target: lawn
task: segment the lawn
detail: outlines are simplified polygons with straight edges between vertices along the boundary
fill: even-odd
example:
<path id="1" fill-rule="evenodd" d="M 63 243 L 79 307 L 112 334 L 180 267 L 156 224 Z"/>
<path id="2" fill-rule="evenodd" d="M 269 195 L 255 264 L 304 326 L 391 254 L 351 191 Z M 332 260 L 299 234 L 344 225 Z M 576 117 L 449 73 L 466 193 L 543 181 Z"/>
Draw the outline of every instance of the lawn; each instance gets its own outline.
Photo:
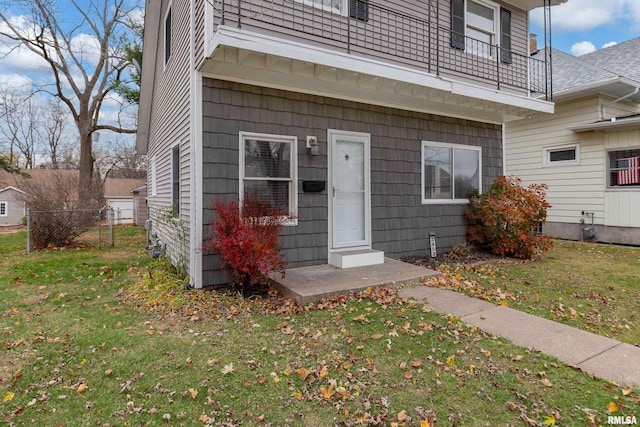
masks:
<path id="1" fill-rule="evenodd" d="M 634 345 L 640 345 L 640 248 L 564 241 L 555 241 L 555 247 L 541 259 L 527 262 L 508 260 L 475 265 L 451 264 L 442 266 L 445 277 L 430 284 L 454 289 L 464 293 L 563 323 Z"/>
<path id="2" fill-rule="evenodd" d="M 277 296 L 244 300 L 234 295 L 183 289 L 183 283 L 161 262 L 153 262 L 143 249 L 144 229 L 127 227 L 117 229 L 115 248 L 56 250 L 25 255 L 23 233 L 0 235 L 0 306 L 3 316 L 0 392 L 3 419 L 7 425 L 106 426 L 148 425 L 197 426 L 331 426 L 374 425 L 437 426 L 533 425 L 592 426 L 606 424 L 608 415 L 639 415 L 640 393 L 631 387 L 600 381 L 543 355 L 514 345 L 463 324 L 458 319 L 435 314 L 421 304 L 399 299 L 394 291 L 385 288 L 300 308 Z"/>

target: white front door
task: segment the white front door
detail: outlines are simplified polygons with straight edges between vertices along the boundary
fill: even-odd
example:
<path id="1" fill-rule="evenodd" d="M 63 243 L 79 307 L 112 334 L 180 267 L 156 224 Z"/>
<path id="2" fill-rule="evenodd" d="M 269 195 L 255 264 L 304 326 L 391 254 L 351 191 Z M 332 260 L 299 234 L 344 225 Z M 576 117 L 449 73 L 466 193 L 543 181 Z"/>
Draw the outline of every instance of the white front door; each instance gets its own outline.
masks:
<path id="1" fill-rule="evenodd" d="M 328 134 L 330 159 L 330 169 L 331 187 L 329 192 L 330 200 L 331 228 L 330 249 L 359 248 L 370 248 L 370 134 L 330 130 Z"/>

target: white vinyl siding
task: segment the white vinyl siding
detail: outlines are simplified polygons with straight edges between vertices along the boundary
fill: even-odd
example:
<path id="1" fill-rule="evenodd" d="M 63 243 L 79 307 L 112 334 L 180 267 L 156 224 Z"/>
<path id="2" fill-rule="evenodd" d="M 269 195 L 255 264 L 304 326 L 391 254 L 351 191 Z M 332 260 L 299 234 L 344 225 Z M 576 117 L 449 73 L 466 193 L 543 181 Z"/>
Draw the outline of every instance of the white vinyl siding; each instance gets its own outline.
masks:
<path id="1" fill-rule="evenodd" d="M 178 260 L 185 261 L 188 270 L 190 253 L 189 248 L 190 236 L 176 237 L 174 231 L 157 221 L 159 215 L 171 208 L 173 196 L 172 173 L 172 148 L 178 146 L 180 155 L 180 188 L 179 197 L 180 209 L 179 218 L 186 227 L 188 234 L 191 213 L 189 196 L 191 184 L 190 179 L 190 93 L 190 36 L 191 22 L 189 2 L 172 2 L 163 0 L 160 15 L 161 22 L 158 26 L 158 52 L 156 59 L 154 84 L 149 132 L 149 140 L 148 155 L 155 164 L 156 195 L 148 199 L 150 216 L 154 221 L 154 229 L 162 241 L 171 243 L 167 248 L 167 255 L 174 261 Z M 164 59 L 164 21 L 171 6 L 171 59 L 165 64 Z"/>
<path id="2" fill-rule="evenodd" d="M 544 183 L 548 185 L 547 200 L 552 206 L 548 211 L 547 222 L 578 224 L 583 212 L 595 212 L 595 223 L 614 226 L 640 226 L 640 215 L 631 215 L 632 209 L 640 208 L 640 189 L 607 188 L 607 151 L 639 146 L 640 131 L 622 132 L 574 132 L 567 129 L 575 126 L 596 122 L 601 119 L 600 104 L 611 102 L 610 98 L 596 96 L 573 101 L 556 103 L 556 112 L 551 116 L 541 116 L 505 124 L 506 139 L 505 143 L 506 167 L 505 174 L 522 178 L 523 184 Z M 544 156 L 540 152 L 546 147 L 579 146 L 579 165 L 544 167 Z M 637 111 L 631 105 L 620 103 L 608 107 L 607 114 L 619 115 L 629 114 Z"/>

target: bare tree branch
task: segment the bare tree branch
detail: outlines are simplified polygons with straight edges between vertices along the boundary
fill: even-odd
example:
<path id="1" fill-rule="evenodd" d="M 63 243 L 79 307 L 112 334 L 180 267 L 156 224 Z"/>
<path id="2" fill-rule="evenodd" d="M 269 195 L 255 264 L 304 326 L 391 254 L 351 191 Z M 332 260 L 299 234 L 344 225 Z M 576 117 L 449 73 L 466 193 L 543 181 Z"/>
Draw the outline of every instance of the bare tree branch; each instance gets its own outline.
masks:
<path id="1" fill-rule="evenodd" d="M 123 128 L 120 122 L 116 125 L 99 122 L 105 98 L 114 87 L 125 84 L 122 79 L 124 69 L 128 64 L 118 44 L 129 30 L 124 23 L 129 11 L 124 6 L 126 0 L 91 0 L 87 2 L 72 0 L 73 14 L 80 16 L 80 21 L 71 26 L 60 20 L 59 2 L 55 0 L 13 0 L 11 12 L 0 9 L 0 23 L 4 24 L 0 31 L 1 35 L 41 57 L 51 70 L 53 81 L 42 85 L 40 90 L 54 94 L 68 109 L 78 130 L 80 145 L 80 183 L 79 194 L 81 201 L 88 194 L 93 176 L 92 133 L 100 129 L 129 134 L 136 133 L 135 129 Z M 92 61 L 87 57 L 86 46 L 78 46 L 83 37 L 91 37 L 98 47 L 96 60 Z M 15 22 L 10 17 L 22 11 L 29 19 L 26 28 Z"/>

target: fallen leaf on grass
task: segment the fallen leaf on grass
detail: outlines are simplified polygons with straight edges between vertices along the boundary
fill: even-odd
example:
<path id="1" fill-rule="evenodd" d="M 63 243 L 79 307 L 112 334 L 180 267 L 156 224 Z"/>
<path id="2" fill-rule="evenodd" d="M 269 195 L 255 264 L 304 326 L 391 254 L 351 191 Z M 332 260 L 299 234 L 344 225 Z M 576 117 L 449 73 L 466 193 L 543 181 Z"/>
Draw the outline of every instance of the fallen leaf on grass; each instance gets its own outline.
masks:
<path id="1" fill-rule="evenodd" d="M 377 333 L 372 335 L 371 334 L 371 338 L 375 340 L 377 340 L 381 339 L 384 335 L 385 334 Z"/>
<path id="2" fill-rule="evenodd" d="M 608 413 L 609 412 L 616 412 L 619 410 L 618 405 L 614 402 L 610 402 L 607 406 Z"/>
<path id="3" fill-rule="evenodd" d="M 625 396 L 627 396 L 632 393 L 633 389 L 634 388 L 630 387 L 626 389 L 624 389 L 622 390 L 622 394 Z"/>
<path id="4" fill-rule="evenodd" d="M 227 375 L 233 373 L 234 370 L 233 363 L 229 363 L 231 364 L 223 365 L 225 366 L 221 369 L 221 373 L 224 375 Z"/>
<path id="5" fill-rule="evenodd" d="M 541 381 L 541 383 L 546 387 L 552 387 L 552 384 L 548 379 L 544 378 Z"/>
<path id="6" fill-rule="evenodd" d="M 14 392 L 10 392 L 3 398 L 3 402 L 6 402 L 12 399 L 15 395 L 15 393 Z"/>
<path id="7" fill-rule="evenodd" d="M 543 419 L 543 425 L 552 427 L 556 425 L 556 420 L 555 416 L 551 415 L 552 416 L 544 416 Z"/>
<path id="8" fill-rule="evenodd" d="M 190 388 L 187 390 L 190 392 L 192 399 L 196 399 L 198 395 L 198 391 L 196 389 Z"/>
<path id="9" fill-rule="evenodd" d="M 398 413 L 397 418 L 399 422 L 403 422 L 408 418 L 406 410 L 403 410 Z"/>
<path id="10" fill-rule="evenodd" d="M 76 391 L 79 393 L 82 393 L 86 391 L 88 387 L 86 383 L 82 383 L 77 387 Z"/>

